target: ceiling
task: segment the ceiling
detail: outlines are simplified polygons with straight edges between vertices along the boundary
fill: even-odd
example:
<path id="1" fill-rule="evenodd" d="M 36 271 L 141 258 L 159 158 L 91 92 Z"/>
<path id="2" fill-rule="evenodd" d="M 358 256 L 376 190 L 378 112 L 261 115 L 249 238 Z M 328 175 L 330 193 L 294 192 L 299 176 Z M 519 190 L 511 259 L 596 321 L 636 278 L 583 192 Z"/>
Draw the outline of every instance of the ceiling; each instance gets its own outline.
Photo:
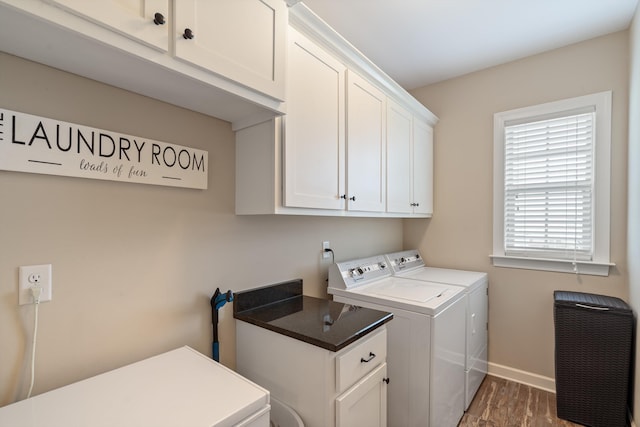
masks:
<path id="1" fill-rule="evenodd" d="M 496 65 L 628 28 L 639 0 L 301 0 L 313 11 L 405 89 L 409 90 Z"/>

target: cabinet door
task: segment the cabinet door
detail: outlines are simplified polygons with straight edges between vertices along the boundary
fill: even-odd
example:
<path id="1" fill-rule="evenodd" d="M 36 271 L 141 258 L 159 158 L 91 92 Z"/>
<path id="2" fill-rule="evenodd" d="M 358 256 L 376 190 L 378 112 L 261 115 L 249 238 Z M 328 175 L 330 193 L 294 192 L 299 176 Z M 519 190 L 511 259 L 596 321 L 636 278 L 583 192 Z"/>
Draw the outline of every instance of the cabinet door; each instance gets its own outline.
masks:
<path id="1" fill-rule="evenodd" d="M 413 192 L 414 213 L 427 214 L 433 214 L 433 130 L 431 126 L 414 119 L 413 132 Z"/>
<path id="2" fill-rule="evenodd" d="M 412 134 L 412 113 L 391 101 L 388 101 L 387 116 L 387 211 L 395 213 L 412 213 L 412 182 L 413 168 L 411 156 Z"/>
<path id="3" fill-rule="evenodd" d="M 377 368 L 359 382 L 336 399 L 336 427 L 349 427 L 356 426 L 379 427 L 386 427 L 387 423 L 387 385 L 385 381 L 387 368 L 387 364 L 385 363 Z"/>
<path id="4" fill-rule="evenodd" d="M 55 4 L 68 11 L 83 17 L 93 22 L 104 26 L 143 43 L 149 46 L 166 52 L 168 48 L 168 0 L 50 0 Z M 156 13 L 163 15 L 156 19 Z"/>
<path id="5" fill-rule="evenodd" d="M 385 161 L 386 153 L 386 137 L 385 133 L 386 123 L 386 97 L 381 91 L 353 72 L 347 71 L 347 136 L 346 140 L 347 154 L 347 209 L 353 211 L 366 211 L 381 212 L 385 211 L 386 175 Z"/>
<path id="6" fill-rule="evenodd" d="M 345 66 L 317 45 L 294 30 L 290 28 L 287 78 L 288 84 L 287 115 L 284 119 L 285 134 L 284 141 L 284 183 L 283 202 L 284 206 L 328 209 L 344 209 L 345 179 L 344 138 L 344 98 Z"/>
<path id="7" fill-rule="evenodd" d="M 223 76 L 279 100 L 284 100 L 284 82 L 287 17 L 286 3 L 282 0 L 179 0 L 174 2 L 174 12 L 175 28 L 174 32 L 175 50 L 174 55 L 178 58 Z M 186 34 L 189 29 L 190 35 Z"/>

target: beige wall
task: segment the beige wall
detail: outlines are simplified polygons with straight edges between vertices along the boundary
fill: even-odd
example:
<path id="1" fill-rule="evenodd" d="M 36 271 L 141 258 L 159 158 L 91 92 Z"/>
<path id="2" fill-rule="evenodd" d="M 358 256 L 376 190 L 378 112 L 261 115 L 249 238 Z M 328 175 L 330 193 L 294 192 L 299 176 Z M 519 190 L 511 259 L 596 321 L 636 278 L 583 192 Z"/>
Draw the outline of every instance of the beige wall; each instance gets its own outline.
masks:
<path id="1" fill-rule="evenodd" d="M 640 178 L 640 5 L 636 12 L 630 32 L 630 82 L 629 113 L 628 184 L 628 251 L 627 255 L 629 275 L 630 301 L 636 313 L 640 307 Z M 636 345 L 635 375 L 633 412 L 636 423 L 640 417 L 640 354 Z"/>
<path id="2" fill-rule="evenodd" d="M 418 247 L 431 265 L 488 271 L 490 283 L 489 358 L 493 369 L 500 368 L 517 375 L 517 370 L 549 378 L 554 378 L 553 289 L 563 289 L 606 294 L 628 299 L 626 244 L 626 195 L 628 95 L 628 32 L 624 31 L 524 59 L 415 90 L 413 94 L 441 119 L 435 129 L 435 210 L 433 219 L 426 221 L 406 220 L 404 230 L 404 247 Z M 616 265 L 608 278 L 491 267 L 489 255 L 492 251 L 492 203 L 493 113 L 606 90 L 613 90 L 612 156 L 611 259 Z"/>
<path id="3" fill-rule="evenodd" d="M 372 255 L 402 249 L 402 221 L 398 219 L 361 219 L 279 216 L 238 217 L 234 215 L 234 136 L 228 123 L 0 53 L 0 107 L 202 149 L 209 150 L 209 189 L 205 191 L 0 171 L 0 407 L 26 395 L 29 379 L 29 354 L 33 322 L 33 306 L 17 306 L 18 265 L 53 264 L 53 301 L 41 304 L 34 395 L 178 346 L 189 345 L 206 354 L 211 354 L 211 323 L 209 299 L 216 287 L 237 291 L 297 277 L 304 279 L 306 295 L 325 296 L 327 261 L 321 261 L 321 241 L 329 240 L 338 260 Z M 230 303 L 221 310 L 220 337 L 222 362 L 233 367 L 235 359 L 234 323 Z"/>

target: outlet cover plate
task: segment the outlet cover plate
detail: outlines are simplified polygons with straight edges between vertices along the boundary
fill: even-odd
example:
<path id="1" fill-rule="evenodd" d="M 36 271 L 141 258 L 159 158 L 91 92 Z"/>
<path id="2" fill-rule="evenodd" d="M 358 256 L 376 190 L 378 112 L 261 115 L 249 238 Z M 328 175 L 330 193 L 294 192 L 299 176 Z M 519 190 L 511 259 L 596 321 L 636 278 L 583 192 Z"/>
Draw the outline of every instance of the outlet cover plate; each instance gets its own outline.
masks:
<path id="1" fill-rule="evenodd" d="M 40 295 L 40 302 L 51 301 L 52 297 L 52 264 L 42 265 L 19 266 L 19 305 L 33 304 L 33 298 L 30 289 L 36 283 L 33 278 L 37 276 L 37 282 L 42 287 L 42 291 Z"/>

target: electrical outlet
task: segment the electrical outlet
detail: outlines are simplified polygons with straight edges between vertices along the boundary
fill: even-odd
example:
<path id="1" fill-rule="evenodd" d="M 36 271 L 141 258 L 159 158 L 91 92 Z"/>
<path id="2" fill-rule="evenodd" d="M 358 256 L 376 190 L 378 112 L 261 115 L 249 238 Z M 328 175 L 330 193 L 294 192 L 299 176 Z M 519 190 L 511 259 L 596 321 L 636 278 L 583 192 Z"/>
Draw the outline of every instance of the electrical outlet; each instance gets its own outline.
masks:
<path id="1" fill-rule="evenodd" d="M 323 241 L 322 244 L 322 257 L 323 259 L 327 259 L 331 257 L 331 253 L 324 250 L 326 249 L 330 249 L 330 242 L 328 241 Z"/>
<path id="2" fill-rule="evenodd" d="M 40 296 L 40 302 L 50 301 L 52 298 L 52 265 L 50 264 L 44 265 L 20 266 L 19 269 L 19 305 L 32 304 L 34 303 L 33 297 L 31 291 L 31 287 L 36 286 L 40 286 L 42 289 Z"/>

